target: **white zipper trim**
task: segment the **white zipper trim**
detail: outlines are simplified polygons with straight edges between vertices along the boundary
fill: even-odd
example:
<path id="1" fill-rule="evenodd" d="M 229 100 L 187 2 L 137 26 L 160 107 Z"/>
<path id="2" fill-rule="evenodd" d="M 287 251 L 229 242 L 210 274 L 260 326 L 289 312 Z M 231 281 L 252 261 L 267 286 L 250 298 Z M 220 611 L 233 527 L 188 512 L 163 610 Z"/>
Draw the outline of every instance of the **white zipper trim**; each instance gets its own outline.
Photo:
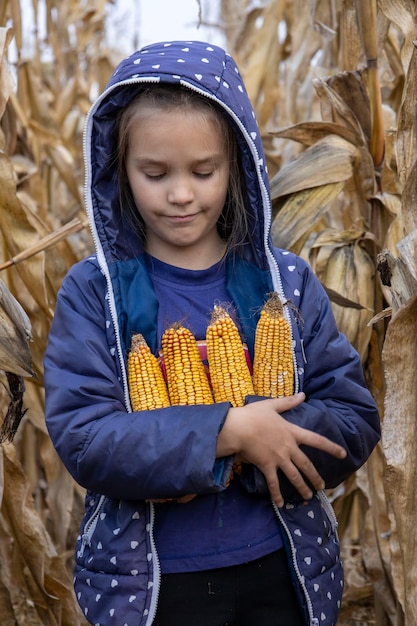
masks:
<path id="1" fill-rule="evenodd" d="M 311 599 L 304 582 L 304 578 L 299 570 L 295 555 L 296 552 L 289 528 L 283 518 L 280 511 L 275 502 L 271 500 L 274 509 L 285 531 L 290 545 L 292 562 L 295 573 L 302 589 L 306 600 L 310 623 L 310 626 L 319 626 L 319 619 L 313 617 L 313 607 Z M 327 496 L 323 490 L 317 491 L 317 495 L 330 521 L 333 532 L 337 535 L 338 521 L 333 508 Z"/>
<path id="2" fill-rule="evenodd" d="M 92 514 L 85 524 L 81 538 L 81 544 L 80 549 L 77 554 L 78 558 L 82 558 L 86 545 L 90 546 L 92 537 L 95 531 L 99 518 L 100 513 L 103 507 L 106 496 L 101 495 L 98 503 Z"/>
<path id="3" fill-rule="evenodd" d="M 106 89 L 91 107 L 87 115 L 83 143 L 83 148 L 84 162 L 89 165 L 86 168 L 84 187 L 84 195 L 85 207 L 96 252 L 99 265 L 102 272 L 105 277 L 108 289 L 107 295 L 109 300 L 110 315 L 115 333 L 117 352 L 121 371 L 125 405 L 128 412 L 132 412 L 128 387 L 127 375 L 121 342 L 119 327 L 117 320 L 116 307 L 114 293 L 108 266 L 100 239 L 98 233 L 95 221 L 91 197 L 91 181 L 92 175 L 90 163 L 91 163 L 91 135 L 93 119 L 93 115 L 103 100 L 115 89 L 124 85 L 135 84 L 143 82 L 150 83 L 156 83 L 160 80 L 150 77 L 145 80 L 131 79 L 118 83 Z"/>
<path id="4" fill-rule="evenodd" d="M 338 520 L 335 513 L 332 505 L 330 501 L 325 492 L 323 490 L 316 492 L 321 501 L 323 507 L 330 521 L 332 528 L 333 532 L 337 534 L 338 524 Z"/>
<path id="5" fill-rule="evenodd" d="M 152 559 L 154 576 L 150 607 L 149 612 L 145 626 L 151 626 L 154 620 L 157 608 L 159 597 L 161 582 L 161 569 L 154 539 L 154 531 L 153 533 L 155 518 L 155 506 L 152 502 L 148 502 L 150 509 L 150 525 L 149 534 L 151 546 Z"/>
<path id="6" fill-rule="evenodd" d="M 304 578 L 301 573 L 298 566 L 295 555 L 296 550 L 293 541 L 291 534 L 283 518 L 279 509 L 273 500 L 272 504 L 277 516 L 279 519 L 285 531 L 290 545 L 291 551 L 292 564 L 298 581 L 303 591 L 306 600 L 310 623 L 310 626 L 316 626 L 318 622 L 313 615 L 313 607 L 311 599 L 309 594 L 305 585 Z"/>

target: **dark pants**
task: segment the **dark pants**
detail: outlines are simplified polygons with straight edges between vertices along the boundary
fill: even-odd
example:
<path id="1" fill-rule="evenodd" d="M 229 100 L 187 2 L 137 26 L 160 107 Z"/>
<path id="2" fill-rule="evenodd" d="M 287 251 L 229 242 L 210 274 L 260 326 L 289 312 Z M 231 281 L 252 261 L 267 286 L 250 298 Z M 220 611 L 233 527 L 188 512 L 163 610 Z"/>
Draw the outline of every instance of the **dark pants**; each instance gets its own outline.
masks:
<path id="1" fill-rule="evenodd" d="M 291 580 L 284 550 L 280 550 L 272 554 L 257 560 L 241 565 L 199 572 L 163 575 L 157 613 L 154 626 L 305 626 L 306 622 L 302 615 Z"/>

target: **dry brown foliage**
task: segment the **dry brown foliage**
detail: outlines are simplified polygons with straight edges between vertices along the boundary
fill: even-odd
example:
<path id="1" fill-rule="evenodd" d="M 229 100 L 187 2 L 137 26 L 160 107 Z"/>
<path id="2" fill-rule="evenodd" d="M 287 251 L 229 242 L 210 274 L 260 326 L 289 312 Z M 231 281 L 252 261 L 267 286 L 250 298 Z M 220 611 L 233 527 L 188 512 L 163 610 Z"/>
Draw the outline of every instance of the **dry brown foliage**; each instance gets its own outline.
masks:
<path id="1" fill-rule="evenodd" d="M 276 244 L 293 250 L 309 261 L 330 295 L 338 324 L 359 351 L 369 384 L 383 415 L 383 438 L 366 465 L 330 495 L 338 516 L 347 583 L 340 622 L 341 626 L 413 626 L 417 623 L 416 508 L 416 387 L 415 382 L 417 253 L 415 101 L 417 96 L 416 7 L 413 0 L 266 0 L 255 3 L 245 0 L 222 0 L 219 24 L 226 36 L 228 47 L 240 66 L 262 130 L 270 172 L 274 214 L 273 237 Z M 72 591 L 72 555 L 85 495 L 64 470 L 49 440 L 44 423 L 42 361 L 58 288 L 69 266 L 93 250 L 83 211 L 82 127 L 91 100 L 102 89 L 119 58 L 116 50 L 105 48 L 106 1 L 46 0 L 46 38 L 34 27 L 32 53 L 23 59 L 22 3 L 17 0 L 0 1 L 0 184 L 1 279 L 29 316 L 32 325 L 31 360 L 37 379 L 26 378 L 25 405 L 28 409 L 13 443 L 0 446 L 0 613 L 3 625 L 72 626 L 84 624 Z M 204 21 L 206 0 L 196 5 L 196 18 Z M 6 384 L 0 402 L 4 413 L 10 399 Z M 10 62 L 11 41 L 13 37 L 17 57 Z"/>

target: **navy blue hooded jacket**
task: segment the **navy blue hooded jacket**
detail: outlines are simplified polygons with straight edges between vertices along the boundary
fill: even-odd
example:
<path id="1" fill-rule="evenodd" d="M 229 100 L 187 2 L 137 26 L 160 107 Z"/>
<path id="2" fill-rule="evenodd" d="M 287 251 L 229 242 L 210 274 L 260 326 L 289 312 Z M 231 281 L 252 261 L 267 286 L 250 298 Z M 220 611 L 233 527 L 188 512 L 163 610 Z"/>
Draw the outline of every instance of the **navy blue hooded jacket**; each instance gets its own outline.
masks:
<path id="1" fill-rule="evenodd" d="M 117 115 L 146 84 L 161 82 L 184 85 L 215 101 L 225 111 L 238 137 L 247 189 L 251 237 L 244 249 L 246 255 L 228 268 L 228 291 L 239 315 L 251 354 L 257 315 L 267 293 L 274 290 L 293 305 L 285 308 L 292 323 L 296 369 L 296 390 L 305 391 L 308 400 L 284 414 L 288 420 L 332 439 L 348 451 L 343 461 L 315 449 L 307 452 L 328 487 L 335 487 L 365 462 L 380 436 L 379 416 L 374 402 L 365 384 L 359 357 L 337 329 L 326 294 L 307 264 L 290 252 L 273 248 L 270 237 L 271 205 L 265 159 L 257 123 L 238 70 L 232 58 L 220 48 L 200 42 L 168 42 L 148 46 L 125 59 L 115 71 L 107 87 L 89 111 L 85 132 L 85 203 L 97 253 L 75 265 L 66 276 L 59 293 L 45 361 L 46 421 L 50 436 L 64 464 L 76 481 L 87 489 L 86 511 L 77 545 L 75 579 L 77 598 L 88 621 L 103 626 L 151 626 L 155 615 L 161 573 L 153 537 L 155 508 L 148 498 L 223 491 L 233 459 L 215 460 L 217 436 L 227 415 L 229 403 L 155 410 L 147 420 L 131 410 L 126 373 L 126 355 L 132 331 L 141 331 L 154 351 L 157 345 L 156 324 L 158 305 L 143 259 L 142 240 L 124 222 L 120 209 L 114 158 Z M 308 502 L 303 502 L 282 475 L 286 505 L 277 512 L 294 580 L 308 625 L 335 625 L 342 595 L 343 580 L 334 515 L 323 493 L 318 493 Z M 250 466 L 241 477 L 249 491 L 266 490 L 262 474 Z M 192 417 L 181 431 L 174 425 L 186 410 Z"/>

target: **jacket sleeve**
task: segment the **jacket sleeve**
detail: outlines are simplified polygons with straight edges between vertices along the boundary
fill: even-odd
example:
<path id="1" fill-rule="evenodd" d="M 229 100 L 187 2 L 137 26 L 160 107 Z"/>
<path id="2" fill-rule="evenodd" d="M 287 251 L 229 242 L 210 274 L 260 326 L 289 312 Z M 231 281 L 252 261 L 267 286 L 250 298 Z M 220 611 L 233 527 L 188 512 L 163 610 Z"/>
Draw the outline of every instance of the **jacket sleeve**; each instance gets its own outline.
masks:
<path id="1" fill-rule="evenodd" d="M 85 488 L 114 498 L 137 499 L 172 497 L 189 493 L 206 493 L 222 490 L 233 459 L 215 460 L 217 437 L 226 417 L 229 403 L 204 406 L 171 407 L 154 411 L 128 412 L 124 395 L 122 370 L 116 345 L 116 337 L 107 303 L 105 278 L 91 261 L 83 261 L 72 268 L 64 280 L 58 295 L 56 308 L 44 360 L 46 425 L 54 446 L 67 469 L 76 481 Z"/>
<path id="2" fill-rule="evenodd" d="M 298 323 L 294 333 L 298 347 L 298 370 L 301 391 L 305 392 L 306 400 L 299 406 L 283 413 L 283 417 L 292 423 L 318 433 L 343 446 L 347 452 L 347 457 L 341 460 L 317 449 L 309 447 L 302 447 L 325 482 L 327 488 L 334 488 L 364 464 L 380 438 L 380 419 L 376 404 L 366 385 L 359 356 L 343 334 L 338 331 L 329 300 L 321 284 L 306 262 L 292 254 L 288 263 L 294 270 L 291 275 L 291 284 L 284 284 L 285 292 L 299 295 Z M 267 493 L 266 482 L 261 472 L 254 466 L 243 466 L 241 481 L 249 492 Z M 285 498 L 299 500 L 300 496 L 284 474 L 278 469 L 281 490 Z M 263 398 L 250 397 L 247 401 L 256 402 Z"/>
<path id="3" fill-rule="evenodd" d="M 376 404 L 366 385 L 359 356 L 343 334 L 338 331 L 329 300 L 321 284 L 310 268 L 303 260 L 299 259 L 297 263 L 300 272 L 301 284 L 300 312 L 301 316 L 300 327 L 302 349 L 304 363 L 299 364 L 304 370 L 302 391 L 306 393 L 306 401 L 301 405 L 285 413 L 285 417 L 288 421 L 319 433 L 342 445 L 347 450 L 347 457 L 343 460 L 336 459 L 328 454 L 312 448 L 306 449 L 309 457 L 326 483 L 326 487 L 335 487 L 365 463 L 380 438 L 380 419 Z"/>

